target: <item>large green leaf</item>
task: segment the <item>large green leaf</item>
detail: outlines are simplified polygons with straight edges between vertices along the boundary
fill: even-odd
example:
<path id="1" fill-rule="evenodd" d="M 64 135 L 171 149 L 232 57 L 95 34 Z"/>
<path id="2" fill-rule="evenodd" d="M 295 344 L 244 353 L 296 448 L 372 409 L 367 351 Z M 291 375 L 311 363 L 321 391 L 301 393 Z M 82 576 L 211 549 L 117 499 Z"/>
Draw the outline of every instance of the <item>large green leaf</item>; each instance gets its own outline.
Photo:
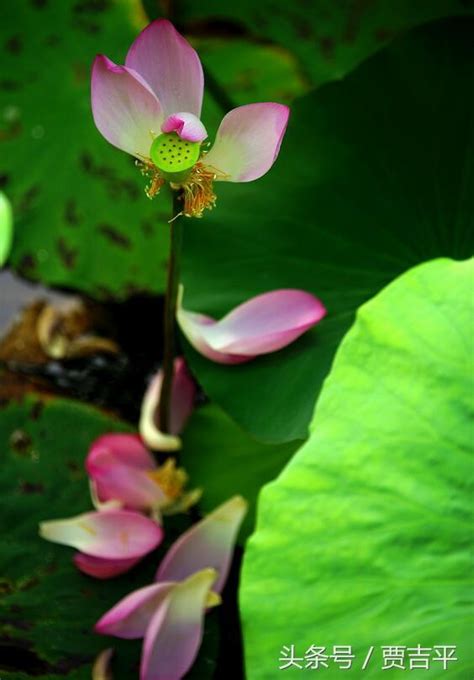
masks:
<path id="1" fill-rule="evenodd" d="M 423 646 L 456 645 L 458 661 L 450 663 L 446 672 L 433 660 L 430 670 L 411 671 L 410 677 L 443 677 L 465 679 L 472 677 L 472 559 L 470 555 L 473 522 L 472 397 L 474 393 L 472 359 L 474 261 L 458 262 L 442 259 L 420 265 L 400 277 L 359 310 L 355 324 L 343 341 L 316 408 L 310 438 L 275 482 L 262 491 L 256 532 L 250 540 L 244 563 L 241 595 L 248 680 L 276 678 L 281 647 L 293 644 L 298 655 L 304 655 L 310 645 L 325 646 L 331 655 L 333 645 L 352 645 L 356 658 L 351 672 L 354 677 L 381 678 L 381 645 Z M 330 661 L 323 677 L 340 678 L 340 668 Z M 372 645 L 376 648 L 368 668 L 362 673 L 363 659 Z M 297 677 L 297 668 L 285 670 L 288 677 Z"/>
<path id="2" fill-rule="evenodd" d="M 402 31 L 431 20 L 450 15 L 472 13 L 472 6 L 464 0 L 432 0 L 428 2 L 414 2 L 410 0 L 340 0 L 336 2 L 332 0 L 293 0 L 290 4 L 276 0 L 240 0 L 236 2 L 181 0 L 178 6 L 177 17 L 194 31 L 204 33 L 208 32 L 227 35 L 245 35 L 248 40 L 269 40 L 286 48 L 297 57 L 309 81 L 316 85 L 340 77 L 352 69 Z M 214 74 L 224 82 L 225 64 L 217 64 Z"/>
<path id="3" fill-rule="evenodd" d="M 251 296 L 273 288 L 292 287 L 307 289 L 321 298 L 329 311 L 326 319 L 289 348 L 241 366 L 215 365 L 187 347 L 188 361 L 209 395 L 248 431 L 267 441 L 282 441 L 305 437 L 316 397 L 339 342 L 351 324 L 355 309 L 408 267 L 435 256 L 467 257 L 472 253 L 474 216 L 472 171 L 473 137 L 473 20 L 441 22 L 417 31 L 382 51 L 341 82 L 328 85 L 296 102 L 277 164 L 266 177 L 254 183 L 218 185 L 218 207 L 203 220 L 186 222 L 183 270 L 185 308 L 218 317 Z"/>
<path id="4" fill-rule="evenodd" d="M 92 626 L 105 611 L 128 592 L 151 582 L 159 559 L 156 552 L 128 574 L 105 582 L 92 579 L 79 573 L 71 562 L 73 550 L 41 540 L 38 535 L 38 521 L 67 517 L 90 509 L 88 485 L 83 466 L 84 457 L 93 439 L 108 431 L 122 431 L 128 428 L 123 424 L 92 409 L 73 402 L 59 400 L 43 403 L 30 398 L 20 403 L 13 403 L 0 410 L 0 504 L 3 531 L 0 552 L 0 675 L 3 680 L 20 680 L 33 676 L 46 680 L 66 676 L 74 680 L 90 680 L 91 661 L 100 650 L 113 645 L 116 649 L 114 680 L 128 680 L 137 677 L 141 642 L 118 640 L 93 634 Z M 218 614 L 207 617 L 204 647 L 190 677 L 205 680 L 212 677 L 216 654 Z M 188 520 L 177 519 L 166 523 L 168 544 L 177 531 L 188 525 Z M 160 546 L 159 555 L 163 554 L 165 546 Z"/>
<path id="5" fill-rule="evenodd" d="M 131 158 L 109 145 L 93 125 L 90 104 L 90 67 L 96 52 L 107 53 L 114 61 L 122 62 L 128 47 L 145 21 L 139 0 L 109 0 L 100 3 L 83 0 L 64 0 L 57 2 L 19 0 L 0 4 L 0 53 L 1 57 L 0 100 L 0 188 L 5 187 L 14 206 L 16 225 L 11 264 L 24 275 L 50 284 L 75 288 L 97 297 L 125 297 L 137 290 L 163 291 L 169 232 L 167 221 L 171 215 L 170 202 L 166 194 L 150 203 L 144 193 L 145 182 Z"/>
<path id="6" fill-rule="evenodd" d="M 262 486 L 276 477 L 296 449 L 297 443 L 291 443 L 272 445 L 262 443 L 249 436 L 215 405 L 211 404 L 198 409 L 194 413 L 183 434 L 183 449 L 180 458 L 192 481 L 193 486 L 201 487 L 204 491 L 200 505 L 204 512 L 209 512 L 233 495 L 240 494 L 249 501 L 250 507 L 239 536 L 242 540 L 250 533 L 254 525 L 256 498 Z"/>

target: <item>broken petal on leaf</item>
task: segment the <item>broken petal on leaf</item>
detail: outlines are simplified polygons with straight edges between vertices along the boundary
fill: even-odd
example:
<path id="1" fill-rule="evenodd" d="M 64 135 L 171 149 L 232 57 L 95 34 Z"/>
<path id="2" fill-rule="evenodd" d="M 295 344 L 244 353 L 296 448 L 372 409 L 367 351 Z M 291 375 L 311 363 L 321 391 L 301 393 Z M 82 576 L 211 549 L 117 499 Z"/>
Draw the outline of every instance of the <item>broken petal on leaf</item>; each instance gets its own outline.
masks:
<path id="1" fill-rule="evenodd" d="M 313 295 L 305 291 L 293 289 L 281 289 L 259 295 L 238 306 L 219 321 L 207 316 L 185 310 L 182 306 L 183 287 L 181 287 L 178 302 L 177 319 L 181 330 L 197 351 L 215 362 L 229 364 L 246 362 L 259 355 L 274 352 L 290 344 L 324 317 L 326 310 L 322 303 Z"/>

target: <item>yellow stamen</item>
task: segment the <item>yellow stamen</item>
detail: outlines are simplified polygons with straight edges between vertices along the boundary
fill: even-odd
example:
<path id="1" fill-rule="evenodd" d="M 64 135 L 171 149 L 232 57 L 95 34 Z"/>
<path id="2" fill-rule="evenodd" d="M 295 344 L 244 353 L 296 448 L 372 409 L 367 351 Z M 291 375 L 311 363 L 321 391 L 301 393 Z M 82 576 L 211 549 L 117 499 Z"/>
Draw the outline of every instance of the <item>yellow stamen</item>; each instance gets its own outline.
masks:
<path id="1" fill-rule="evenodd" d="M 156 167 L 150 160 L 145 159 L 141 161 L 136 160 L 135 164 L 140 170 L 141 174 L 150 180 L 149 184 L 145 188 L 145 192 L 148 198 L 153 199 L 160 191 L 161 187 L 165 184 L 165 180 L 161 175 L 159 171 Z"/>
<path id="2" fill-rule="evenodd" d="M 198 162 L 192 169 L 185 182 L 176 185 L 172 183 L 171 187 L 176 189 L 183 188 L 183 198 L 184 204 L 182 214 L 188 217 L 202 218 L 204 210 L 214 208 L 216 201 L 216 196 L 213 189 L 213 183 L 217 178 L 221 179 L 225 179 L 226 175 L 215 168 L 211 166 L 207 166 L 202 162 Z"/>
<path id="3" fill-rule="evenodd" d="M 175 458 L 168 458 L 164 464 L 147 473 L 149 477 L 159 485 L 167 497 L 171 500 L 178 498 L 183 493 L 183 489 L 187 482 L 188 476 L 183 468 L 177 468 Z"/>

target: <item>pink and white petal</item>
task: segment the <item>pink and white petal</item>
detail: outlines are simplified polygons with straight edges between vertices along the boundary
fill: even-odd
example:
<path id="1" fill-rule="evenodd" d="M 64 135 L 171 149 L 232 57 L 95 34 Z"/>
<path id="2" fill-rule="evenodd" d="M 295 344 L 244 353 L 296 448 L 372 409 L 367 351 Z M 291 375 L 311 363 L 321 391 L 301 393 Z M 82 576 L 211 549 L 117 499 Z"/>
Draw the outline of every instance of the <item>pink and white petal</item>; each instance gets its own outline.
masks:
<path id="1" fill-rule="evenodd" d="M 183 112 L 185 113 L 175 113 L 168 117 L 161 127 L 162 133 L 167 133 L 176 132 L 181 139 L 193 142 L 203 142 L 207 137 L 207 133 L 206 129 L 198 117 L 193 114 Z"/>
<path id="2" fill-rule="evenodd" d="M 157 483 L 147 474 L 155 469 L 156 465 L 150 454 L 136 435 L 124 434 L 109 434 L 101 437 L 93 443 L 86 461 L 86 469 L 94 484 L 97 495 L 100 502 L 106 502 L 110 500 L 117 500 L 129 509 L 144 510 L 161 505 L 167 500 L 165 494 Z"/>
<path id="3" fill-rule="evenodd" d="M 126 433 L 108 433 L 97 438 L 91 445 L 86 461 L 86 468 L 88 471 L 88 465 L 93 464 L 107 454 L 113 454 L 115 460 L 128 464 L 138 469 L 147 470 L 152 470 L 156 465 L 153 457 L 146 448 L 138 435 Z"/>
<path id="4" fill-rule="evenodd" d="M 118 501 L 125 507 L 132 510 L 145 511 L 154 507 L 158 507 L 167 501 L 165 494 L 159 485 L 153 480 L 148 471 L 124 464 L 115 460 L 113 454 L 107 453 L 102 458 L 97 457 L 93 463 L 89 463 L 87 467 L 89 475 L 94 483 L 98 498 L 101 503 L 113 500 Z"/>
<path id="5" fill-rule="evenodd" d="M 249 361 L 252 357 L 241 356 L 217 351 L 212 348 L 209 343 L 207 337 L 209 333 L 217 322 L 213 318 L 185 310 L 182 306 L 183 287 L 180 286 L 176 316 L 179 327 L 190 343 L 197 351 L 209 359 L 218 363 L 229 364 L 235 364 Z"/>
<path id="6" fill-rule="evenodd" d="M 131 46 L 126 58 L 126 66 L 135 70 L 142 76 L 152 89 L 162 105 L 165 117 L 180 111 L 189 112 L 199 117 L 201 112 L 204 84 L 204 78 L 201 62 L 196 52 L 167 19 L 161 19 L 152 22 L 140 34 Z"/>
<path id="7" fill-rule="evenodd" d="M 218 578 L 213 590 L 220 594 L 226 581 L 232 558 L 234 546 L 239 529 L 248 507 L 247 503 L 241 496 L 235 496 L 220 506 L 186 532 L 171 546 L 160 565 L 155 578 L 157 582 L 168 581 L 181 581 L 187 578 L 192 574 L 205 568 L 214 568 L 218 574 Z"/>
<path id="8" fill-rule="evenodd" d="M 275 103 L 256 103 L 239 107 L 230 111 L 223 119 L 217 133 L 215 143 L 205 158 L 205 164 L 223 173 L 225 177 L 216 176 L 216 180 L 221 180 L 235 182 L 247 182 L 257 179 L 265 174 L 272 166 L 278 155 L 289 117 L 289 107 Z"/>
<path id="9" fill-rule="evenodd" d="M 175 583 L 161 583 L 150 585 L 134 591 L 125 597 L 101 617 L 94 627 L 95 632 L 106 635 L 112 635 L 119 638 L 134 639 L 143 637 L 157 609 L 176 585 Z"/>
<path id="10" fill-rule="evenodd" d="M 219 321 L 183 309 L 179 299 L 177 320 L 181 330 L 195 349 L 208 358 L 216 362 L 229 364 L 247 361 L 259 355 L 269 353 L 287 346 L 324 317 L 326 310 L 321 302 L 314 296 L 304 291 L 291 289 L 282 289 L 259 295 L 238 306 Z"/>
<path id="11" fill-rule="evenodd" d="M 79 552 L 74 555 L 73 561 L 76 567 L 82 572 L 92 577 L 99 579 L 108 579 L 125 573 L 134 567 L 142 558 L 120 559 L 108 559 L 95 557 Z"/>
<path id="12" fill-rule="evenodd" d="M 203 623 L 208 595 L 217 574 L 213 569 L 204 569 L 176 586 L 157 610 L 148 627 L 144 640 L 140 673 L 140 680 L 181 680 L 191 667 L 197 655 L 203 636 Z"/>
<path id="13" fill-rule="evenodd" d="M 146 392 L 142 403 L 139 427 L 140 433 L 143 439 L 150 448 L 158 450 L 171 451 L 181 448 L 181 440 L 176 435 L 180 433 L 193 410 L 196 391 L 195 384 L 187 369 L 184 359 L 179 357 L 174 360 L 174 372 L 171 399 L 170 430 L 171 434 L 162 433 L 159 429 L 159 404 L 163 378 L 163 374 L 161 370 L 154 376 Z"/>
<path id="14" fill-rule="evenodd" d="M 92 110 L 95 124 L 106 140 L 116 147 L 140 159 L 148 158 L 153 138 L 159 133 L 164 117 L 160 103 L 151 89 L 141 76 L 129 68 L 115 64 L 103 55 L 98 55 L 93 63 L 91 93 Z"/>
<path id="15" fill-rule="evenodd" d="M 281 289 L 259 295 L 238 306 L 208 330 L 206 338 L 212 349 L 221 352 L 251 356 L 269 353 L 285 347 L 322 319 L 326 313 L 325 307 L 315 296 L 305 291 L 293 289 Z"/>
<path id="16" fill-rule="evenodd" d="M 163 530 L 156 523 L 139 513 L 123 510 L 111 510 L 103 512 L 93 512 L 85 513 L 69 519 L 48 521 L 40 523 L 40 535 L 47 540 L 76 548 L 82 552 L 96 557 L 112 559 L 126 559 L 142 557 L 157 547 L 163 538 Z"/>

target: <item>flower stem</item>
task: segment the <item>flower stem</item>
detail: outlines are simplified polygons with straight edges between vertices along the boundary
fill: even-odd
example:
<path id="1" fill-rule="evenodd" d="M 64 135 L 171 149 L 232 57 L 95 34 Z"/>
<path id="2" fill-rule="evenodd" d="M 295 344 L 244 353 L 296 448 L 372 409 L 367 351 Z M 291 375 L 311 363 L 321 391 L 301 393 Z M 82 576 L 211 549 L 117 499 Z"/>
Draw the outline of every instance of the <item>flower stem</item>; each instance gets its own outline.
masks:
<path id="1" fill-rule="evenodd" d="M 175 355 L 175 341 L 176 327 L 175 323 L 177 298 L 179 282 L 180 259 L 183 231 L 183 216 L 175 217 L 182 211 L 181 191 L 173 191 L 173 219 L 170 224 L 170 254 L 165 301 L 164 318 L 163 371 L 163 379 L 160 397 L 159 418 L 159 430 L 165 433 L 170 432 L 170 418 L 173 377 L 173 366 Z"/>

